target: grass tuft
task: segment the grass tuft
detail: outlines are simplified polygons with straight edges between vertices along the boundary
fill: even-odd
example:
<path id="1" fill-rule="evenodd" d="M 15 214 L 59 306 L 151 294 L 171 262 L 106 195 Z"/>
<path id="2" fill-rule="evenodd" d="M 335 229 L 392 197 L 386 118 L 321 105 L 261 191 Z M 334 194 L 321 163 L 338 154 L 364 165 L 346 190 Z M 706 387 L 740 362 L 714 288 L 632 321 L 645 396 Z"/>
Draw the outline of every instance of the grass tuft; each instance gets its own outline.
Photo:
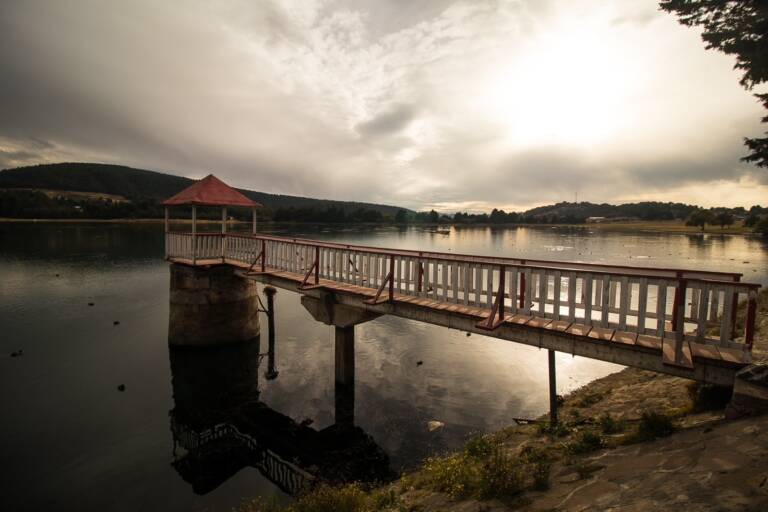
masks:
<path id="1" fill-rule="evenodd" d="M 616 434 L 622 432 L 626 429 L 626 422 L 622 419 L 616 419 L 608 413 L 604 413 L 597 418 L 597 423 L 602 433 L 606 435 Z"/>
<path id="2" fill-rule="evenodd" d="M 652 411 L 645 411 L 642 415 L 638 424 L 635 432 L 625 438 L 625 443 L 631 443 L 647 441 L 671 435 L 675 430 L 675 426 L 671 418 L 665 414 Z"/>

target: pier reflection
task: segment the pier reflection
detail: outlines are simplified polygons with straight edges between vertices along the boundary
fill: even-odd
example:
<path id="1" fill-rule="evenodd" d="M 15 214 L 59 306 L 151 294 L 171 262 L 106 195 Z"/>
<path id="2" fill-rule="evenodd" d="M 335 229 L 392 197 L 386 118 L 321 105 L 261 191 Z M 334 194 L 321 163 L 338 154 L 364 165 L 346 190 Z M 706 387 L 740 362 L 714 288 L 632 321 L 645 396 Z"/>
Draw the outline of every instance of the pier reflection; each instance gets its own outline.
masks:
<path id="1" fill-rule="evenodd" d="M 245 467 L 254 467 L 284 492 L 293 495 L 320 482 L 371 481 L 384 481 L 393 477 L 388 456 L 365 431 L 355 425 L 352 412 L 338 413 L 354 410 L 354 395 L 344 390 L 336 390 L 337 422 L 321 430 L 316 430 L 271 408 L 260 400 L 259 371 L 262 361 L 266 359 L 265 379 L 277 379 L 274 343 L 269 343 L 267 353 L 261 353 L 259 341 L 209 349 L 170 348 L 174 408 L 170 412 L 173 441 L 173 467 L 197 494 L 205 494 L 215 489 Z"/>

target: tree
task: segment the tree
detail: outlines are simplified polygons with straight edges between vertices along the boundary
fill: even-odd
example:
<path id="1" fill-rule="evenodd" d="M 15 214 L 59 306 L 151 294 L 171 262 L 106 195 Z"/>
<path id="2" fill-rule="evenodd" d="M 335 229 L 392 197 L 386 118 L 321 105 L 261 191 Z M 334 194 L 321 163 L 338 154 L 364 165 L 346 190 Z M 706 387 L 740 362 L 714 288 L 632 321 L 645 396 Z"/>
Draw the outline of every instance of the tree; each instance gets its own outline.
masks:
<path id="1" fill-rule="evenodd" d="M 768 81 L 768 2 L 764 0 L 661 0 L 660 9 L 677 15 L 680 23 L 687 26 L 703 27 L 702 37 L 707 49 L 715 49 L 736 57 L 735 68 L 743 72 L 740 84 L 748 90 L 752 90 L 754 86 Z M 768 167 L 768 130 L 767 137 L 757 138 L 745 138 L 745 144 L 751 152 L 741 160 L 755 164 L 760 167 Z M 768 110 L 768 94 L 755 94 L 764 107 Z M 768 116 L 764 116 L 761 121 L 768 124 Z"/>
<path id="2" fill-rule="evenodd" d="M 399 224 L 403 224 L 407 223 L 407 215 L 404 209 L 399 209 L 396 214 L 395 217 L 395 223 Z"/>
<path id="3" fill-rule="evenodd" d="M 730 225 L 734 224 L 734 218 L 732 214 L 727 211 L 720 211 L 715 217 L 715 221 L 722 229 L 726 226 L 730 226 Z"/>
<path id="4" fill-rule="evenodd" d="M 685 225 L 692 226 L 698 226 L 703 231 L 708 223 L 712 223 L 713 217 L 712 213 L 708 210 L 699 209 L 693 212 L 688 218 Z"/>
<path id="5" fill-rule="evenodd" d="M 439 221 L 439 215 L 433 208 L 428 214 L 428 222 L 431 223 L 438 223 Z"/>

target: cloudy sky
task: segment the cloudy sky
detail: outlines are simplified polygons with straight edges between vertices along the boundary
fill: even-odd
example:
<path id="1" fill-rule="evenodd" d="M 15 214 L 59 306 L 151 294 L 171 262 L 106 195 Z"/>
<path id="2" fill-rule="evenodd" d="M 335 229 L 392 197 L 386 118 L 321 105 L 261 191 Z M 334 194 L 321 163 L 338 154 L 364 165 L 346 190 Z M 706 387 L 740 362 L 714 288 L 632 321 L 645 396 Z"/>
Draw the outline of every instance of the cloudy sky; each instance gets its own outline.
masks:
<path id="1" fill-rule="evenodd" d="M 740 163 L 743 137 L 760 135 L 761 106 L 739 86 L 732 59 L 704 48 L 697 31 L 681 26 L 651 0 L 519 0 L 502 1 L 331 0 L 259 1 L 254 0 L 162 2 L 151 0 L 1 0 L 0 5 L 0 168 L 55 161 L 88 161 L 114 163 L 196 177 L 212 172 L 233 185 L 271 192 L 388 203 L 415 208 L 487 210 L 493 207 L 516 209 L 563 200 L 618 202 L 633 200 L 677 200 L 707 205 L 751 205 L 768 199 L 768 173 Z"/>

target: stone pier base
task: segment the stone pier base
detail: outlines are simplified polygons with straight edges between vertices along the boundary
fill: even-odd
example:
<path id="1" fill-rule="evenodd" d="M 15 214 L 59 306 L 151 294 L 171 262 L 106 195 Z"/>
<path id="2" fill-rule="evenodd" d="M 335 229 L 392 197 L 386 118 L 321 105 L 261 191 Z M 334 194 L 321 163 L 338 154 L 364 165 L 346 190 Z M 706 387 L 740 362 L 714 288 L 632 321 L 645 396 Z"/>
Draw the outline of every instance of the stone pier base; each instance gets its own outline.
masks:
<path id="1" fill-rule="evenodd" d="M 171 346 L 214 346 L 251 340 L 259 336 L 259 328 L 257 286 L 255 282 L 237 276 L 231 266 L 193 267 L 173 263 L 170 268 L 170 308 L 168 341 Z"/>

